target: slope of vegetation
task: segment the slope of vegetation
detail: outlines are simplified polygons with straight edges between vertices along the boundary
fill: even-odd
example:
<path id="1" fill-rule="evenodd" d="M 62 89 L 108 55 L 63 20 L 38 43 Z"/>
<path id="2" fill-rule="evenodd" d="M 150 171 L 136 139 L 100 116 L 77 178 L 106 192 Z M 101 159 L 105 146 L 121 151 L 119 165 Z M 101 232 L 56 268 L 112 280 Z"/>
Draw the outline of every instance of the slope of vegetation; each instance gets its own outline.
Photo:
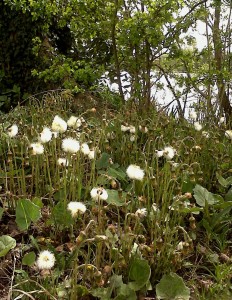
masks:
<path id="1" fill-rule="evenodd" d="M 47 94 L 42 102 L 33 100 L 30 106 L 18 107 L 8 114 L 1 125 L 0 166 L 1 203 L 0 212 L 0 259 L 0 287 L 14 299 L 231 299 L 231 264 L 232 154 L 232 132 L 226 129 L 224 119 L 217 124 L 202 120 L 198 124 L 194 112 L 190 121 L 179 121 L 154 109 L 143 115 L 133 107 L 125 106 L 121 111 L 107 108 L 107 103 L 98 103 L 84 111 L 82 103 L 76 103 L 76 113 L 72 109 L 74 100 L 69 92 Z"/>

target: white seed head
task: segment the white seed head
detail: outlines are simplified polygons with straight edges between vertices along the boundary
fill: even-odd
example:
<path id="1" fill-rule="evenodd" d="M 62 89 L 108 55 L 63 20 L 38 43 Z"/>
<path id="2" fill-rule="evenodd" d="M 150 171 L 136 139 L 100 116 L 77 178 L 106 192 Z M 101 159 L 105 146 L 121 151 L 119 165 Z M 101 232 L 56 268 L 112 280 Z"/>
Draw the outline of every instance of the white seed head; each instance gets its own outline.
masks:
<path id="1" fill-rule="evenodd" d="M 225 117 L 221 117 L 219 120 L 219 123 L 222 124 L 225 122 Z"/>
<path id="2" fill-rule="evenodd" d="M 195 130 L 197 131 L 201 131 L 202 130 L 202 126 L 199 122 L 195 122 L 194 125 Z"/>
<path id="3" fill-rule="evenodd" d="M 131 164 L 133 165 L 131 165 L 127 168 L 126 172 L 129 178 L 132 179 L 142 181 L 144 177 L 144 170 L 142 170 L 139 166 L 135 165 Z"/>
<path id="4" fill-rule="evenodd" d="M 62 118 L 57 115 L 54 118 L 54 119 L 52 123 L 52 130 L 55 132 L 64 133 L 67 129 L 67 124 Z"/>
<path id="5" fill-rule="evenodd" d="M 72 138 L 65 138 L 67 139 L 63 139 L 62 144 L 62 149 L 66 152 L 71 153 L 73 154 L 78 152 L 80 148 L 80 146 L 79 141 L 76 140 Z"/>
<path id="6" fill-rule="evenodd" d="M 32 148 L 32 154 L 35 155 L 43 154 L 44 152 L 44 147 L 41 143 L 37 142 L 38 143 L 33 143 L 29 146 Z"/>
<path id="7" fill-rule="evenodd" d="M 176 150 L 172 147 L 165 147 L 163 151 L 163 156 L 168 160 L 172 160 L 176 153 Z"/>
<path id="8" fill-rule="evenodd" d="M 208 132 L 206 131 L 202 131 L 202 136 L 206 137 L 204 138 L 209 138 L 210 136 Z"/>
<path id="9" fill-rule="evenodd" d="M 232 140 L 232 130 L 229 130 L 225 131 L 225 136 L 231 140 Z"/>
<path id="10" fill-rule="evenodd" d="M 95 158 L 95 151 L 93 150 L 91 150 L 88 155 L 88 157 L 91 161 L 92 160 Z"/>
<path id="11" fill-rule="evenodd" d="M 136 130 L 135 126 L 131 125 L 130 124 L 129 129 L 130 133 L 134 134 L 136 131 Z"/>
<path id="12" fill-rule="evenodd" d="M 130 130 L 130 127 L 122 125 L 121 126 L 121 130 L 122 132 L 126 132 Z"/>
<path id="13" fill-rule="evenodd" d="M 70 202 L 68 205 L 67 209 L 71 212 L 72 217 L 76 217 L 79 214 L 84 214 L 86 211 L 86 207 L 83 203 L 79 202 Z"/>
<path id="14" fill-rule="evenodd" d="M 69 163 L 67 159 L 65 158 L 59 158 L 57 161 L 58 165 L 61 166 L 65 167 L 69 165 Z"/>
<path id="15" fill-rule="evenodd" d="M 52 138 L 52 134 L 51 130 L 47 127 L 46 126 L 40 134 L 40 138 L 39 139 L 41 143 L 45 143 L 49 142 Z"/>
<path id="16" fill-rule="evenodd" d="M 54 254 L 47 250 L 43 250 L 45 251 L 41 251 L 39 255 L 37 260 L 37 264 L 38 268 L 43 270 L 45 269 L 49 270 L 54 266 L 55 262 L 55 258 Z"/>
<path id="17" fill-rule="evenodd" d="M 108 199 L 108 194 L 106 190 L 104 188 L 100 187 L 98 188 L 93 188 L 90 193 L 92 199 L 97 201 L 98 200 L 104 200 L 104 201 Z"/>
<path id="18" fill-rule="evenodd" d="M 164 155 L 164 151 L 160 150 L 155 150 L 155 156 L 158 158 L 162 157 Z"/>
<path id="19" fill-rule="evenodd" d="M 189 114 L 189 118 L 193 120 L 196 120 L 197 119 L 197 115 L 195 111 L 191 111 Z"/>
<path id="20" fill-rule="evenodd" d="M 131 135 L 130 137 L 130 141 L 133 142 L 136 140 L 136 136 L 135 135 Z"/>
<path id="21" fill-rule="evenodd" d="M 14 124 L 15 125 L 13 125 L 9 128 L 8 129 L 8 136 L 12 138 L 13 137 L 15 137 L 18 133 L 18 126 Z"/>
<path id="22" fill-rule="evenodd" d="M 184 242 L 183 243 L 182 241 L 178 243 L 177 248 L 176 246 L 177 251 L 179 251 L 183 250 L 183 246 Z"/>
<path id="23" fill-rule="evenodd" d="M 138 209 L 135 213 L 136 216 L 140 218 L 145 218 L 143 217 L 147 216 L 147 209 L 145 208 L 140 208 L 142 209 Z"/>
<path id="24" fill-rule="evenodd" d="M 85 155 L 89 155 L 90 151 L 89 147 L 87 143 L 83 143 L 81 146 L 81 152 Z"/>
<path id="25" fill-rule="evenodd" d="M 67 122 L 67 124 L 68 126 L 73 128 L 76 129 L 80 127 L 82 123 L 81 120 L 74 116 L 71 116 Z"/>

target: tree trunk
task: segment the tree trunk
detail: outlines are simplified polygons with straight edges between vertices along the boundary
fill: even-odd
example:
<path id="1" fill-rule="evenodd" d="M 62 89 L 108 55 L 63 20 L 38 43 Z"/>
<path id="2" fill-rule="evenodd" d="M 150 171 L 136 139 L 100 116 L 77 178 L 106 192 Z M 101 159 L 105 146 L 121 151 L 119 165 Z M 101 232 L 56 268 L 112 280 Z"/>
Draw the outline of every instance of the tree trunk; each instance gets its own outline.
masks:
<path id="1" fill-rule="evenodd" d="M 217 78 L 216 83 L 217 81 L 218 95 L 219 109 L 224 112 L 226 117 L 227 123 L 231 122 L 232 116 L 232 107 L 230 103 L 229 96 L 226 92 L 226 83 L 223 74 L 222 61 L 223 63 L 223 55 L 222 42 L 220 32 L 220 27 L 221 7 L 222 3 L 221 0 L 216 0 L 215 3 L 214 23 L 213 26 L 213 35 L 214 53 L 215 65 L 216 63 Z"/>

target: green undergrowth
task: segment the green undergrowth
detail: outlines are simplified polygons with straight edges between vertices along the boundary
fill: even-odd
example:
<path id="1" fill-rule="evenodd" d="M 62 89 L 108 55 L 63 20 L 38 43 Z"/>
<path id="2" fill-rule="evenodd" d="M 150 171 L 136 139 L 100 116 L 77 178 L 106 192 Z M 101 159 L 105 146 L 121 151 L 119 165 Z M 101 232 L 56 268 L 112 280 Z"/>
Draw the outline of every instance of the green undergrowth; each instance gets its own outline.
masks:
<path id="1" fill-rule="evenodd" d="M 73 98 L 68 92 L 57 95 L 47 95 L 42 103 L 34 99 L 31 105 L 17 108 L 5 117 L 1 125 L 0 164 L 0 221 L 0 260 L 5 269 L 9 267 L 2 262 L 7 261 L 13 265 L 9 277 L 4 279 L 10 287 L 9 294 L 14 299 L 141 299 L 147 296 L 154 299 L 231 299 L 231 266 L 232 145 L 224 124 L 211 124 L 199 119 L 203 128 L 199 132 L 195 129 L 193 121 L 177 120 L 153 109 L 141 116 L 140 112 L 128 105 L 118 111 L 99 103 L 84 109 L 80 103 L 75 103 L 75 113 L 73 109 Z M 75 129 L 71 126 L 57 135 L 53 133 L 49 141 L 41 143 L 39 139 L 45 127 L 51 128 L 56 114 L 65 121 L 74 115 L 80 120 Z M 42 268 L 37 257 L 47 249 L 55 262 Z M 87 208 L 74 213 L 69 207 L 69 202 L 79 202 Z M 79 143 L 80 149 L 69 151 L 74 145 L 63 146 L 66 138 L 71 138 Z M 13 123 L 19 128 L 16 136 L 10 136 Z M 158 151 L 163 151 L 163 156 L 158 158 Z M 132 166 L 133 173 L 127 169 Z"/>

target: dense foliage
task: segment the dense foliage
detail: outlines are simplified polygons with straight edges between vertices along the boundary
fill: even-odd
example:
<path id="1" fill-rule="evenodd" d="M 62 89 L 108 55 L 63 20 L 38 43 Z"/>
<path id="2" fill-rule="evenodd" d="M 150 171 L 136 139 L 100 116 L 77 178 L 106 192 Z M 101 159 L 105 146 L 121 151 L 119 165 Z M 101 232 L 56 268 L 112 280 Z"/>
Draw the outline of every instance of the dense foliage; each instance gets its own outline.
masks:
<path id="1" fill-rule="evenodd" d="M 0 149 L 0 182 L 1 188 L 0 227 L 2 234 L 0 241 L 1 284 L 11 284 L 11 288 L 7 293 L 14 298 L 31 295 L 37 299 L 129 299 L 135 300 L 147 296 L 159 299 L 231 299 L 230 283 L 231 277 L 231 236 L 232 178 L 231 174 L 232 130 L 226 130 L 224 118 L 217 124 L 205 120 L 200 123 L 194 120 L 199 116 L 192 113 L 190 121 L 178 121 L 162 112 L 152 110 L 142 117 L 140 112 L 126 106 L 120 111 L 100 107 L 84 110 L 81 103 L 77 104 L 75 116 L 72 109 L 73 96 L 64 91 L 60 93 L 47 93 L 42 103 L 34 99 L 30 106 L 19 107 L 6 116 L 1 128 L 2 143 Z"/>
<path id="2" fill-rule="evenodd" d="M 111 81 L 117 83 L 121 100 L 125 101 L 128 97 L 142 108 L 147 109 L 154 99 L 154 90 L 164 88 L 160 81 L 163 77 L 166 82 L 166 86 L 172 93 L 176 108 L 175 113 L 183 117 L 190 97 L 194 96 L 199 110 L 207 111 L 208 117 L 225 114 L 228 122 L 232 112 L 230 101 L 231 95 L 231 5 L 225 1 L 191 1 L 191 3 L 161 0 L 157 1 L 146 0 L 128 1 L 119 0 L 115 1 L 92 0 L 82 1 L 73 0 L 66 3 L 50 1 L 39 1 L 3 0 L 1 4 L 1 67 L 1 103 L 7 101 L 6 95 L 14 93 L 21 97 L 27 92 L 31 93 L 48 89 L 67 88 L 77 93 L 84 89 L 98 89 L 100 77 L 107 71 L 108 77 Z M 204 28 L 204 43 L 200 48 L 196 46 L 196 31 L 199 27 Z M 11 97 L 11 105 L 17 102 Z"/>

